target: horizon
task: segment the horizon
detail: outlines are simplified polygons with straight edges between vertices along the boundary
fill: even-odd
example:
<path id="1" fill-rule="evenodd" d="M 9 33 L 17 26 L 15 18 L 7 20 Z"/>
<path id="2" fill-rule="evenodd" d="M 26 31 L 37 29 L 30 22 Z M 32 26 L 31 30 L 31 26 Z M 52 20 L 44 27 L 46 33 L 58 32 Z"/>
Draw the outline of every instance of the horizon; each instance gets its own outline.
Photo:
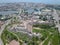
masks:
<path id="1" fill-rule="evenodd" d="M 19 1 L 15 0 L 0 0 L 0 3 L 13 3 L 24 2 L 29 2 L 27 3 L 31 2 L 34 3 L 38 3 L 49 4 L 53 4 L 51 5 L 55 4 L 53 5 L 57 4 L 55 5 L 60 5 L 60 0 L 44 0 L 46 1 L 42 0 L 17 0 Z"/>

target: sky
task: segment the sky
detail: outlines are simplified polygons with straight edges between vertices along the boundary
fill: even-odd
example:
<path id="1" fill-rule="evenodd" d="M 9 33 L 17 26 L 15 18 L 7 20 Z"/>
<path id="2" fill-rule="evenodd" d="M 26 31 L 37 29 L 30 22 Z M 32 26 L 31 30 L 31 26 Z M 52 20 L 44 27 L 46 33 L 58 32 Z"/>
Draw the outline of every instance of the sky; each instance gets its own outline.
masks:
<path id="1" fill-rule="evenodd" d="M 40 3 L 51 4 L 59 4 L 60 6 L 60 0 L 0 0 L 0 3 L 8 3 L 19 2 L 29 2 Z"/>

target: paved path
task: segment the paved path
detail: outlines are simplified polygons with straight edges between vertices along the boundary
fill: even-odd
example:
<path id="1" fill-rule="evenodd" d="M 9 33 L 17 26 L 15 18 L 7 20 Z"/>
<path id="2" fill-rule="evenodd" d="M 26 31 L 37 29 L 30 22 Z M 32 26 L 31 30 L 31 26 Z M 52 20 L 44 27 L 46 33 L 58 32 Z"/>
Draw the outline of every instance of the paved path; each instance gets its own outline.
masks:
<path id="1" fill-rule="evenodd" d="M 49 41 L 48 44 L 49 45 L 52 43 Z"/>
<path id="2" fill-rule="evenodd" d="M 0 45 L 3 45 L 3 43 L 0 37 Z"/>
<path id="3" fill-rule="evenodd" d="M 48 37 L 43 41 L 38 45 L 43 45 L 43 44 L 48 38 Z"/>

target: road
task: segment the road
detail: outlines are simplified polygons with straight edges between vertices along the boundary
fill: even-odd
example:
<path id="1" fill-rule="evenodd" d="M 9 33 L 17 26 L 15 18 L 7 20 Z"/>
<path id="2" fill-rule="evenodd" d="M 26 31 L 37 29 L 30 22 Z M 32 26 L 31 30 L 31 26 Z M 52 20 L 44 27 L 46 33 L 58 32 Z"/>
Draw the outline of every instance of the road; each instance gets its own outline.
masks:
<path id="1" fill-rule="evenodd" d="M 1 35 L 3 31 L 7 24 L 8 25 L 9 24 L 11 20 L 7 20 L 5 24 L 1 26 L 0 33 L 0 37 L 1 37 Z M 1 38 L 0 39 L 0 45 L 3 45 L 3 43 L 1 39 Z"/>
<path id="2" fill-rule="evenodd" d="M 60 34 L 60 29 L 59 18 L 56 10 L 54 8 L 54 11 L 52 15 L 55 17 L 53 18 L 57 21 L 56 28 L 57 26 Z"/>
<path id="3" fill-rule="evenodd" d="M 1 37 L 1 35 L 3 31 L 6 26 L 7 25 L 11 22 L 11 18 L 10 20 L 7 20 L 5 24 L 1 26 L 0 33 L 0 37 Z M 3 45 L 3 43 L 1 39 L 1 38 L 0 39 L 0 45 Z M 19 16 L 21 12 L 17 15 Z"/>

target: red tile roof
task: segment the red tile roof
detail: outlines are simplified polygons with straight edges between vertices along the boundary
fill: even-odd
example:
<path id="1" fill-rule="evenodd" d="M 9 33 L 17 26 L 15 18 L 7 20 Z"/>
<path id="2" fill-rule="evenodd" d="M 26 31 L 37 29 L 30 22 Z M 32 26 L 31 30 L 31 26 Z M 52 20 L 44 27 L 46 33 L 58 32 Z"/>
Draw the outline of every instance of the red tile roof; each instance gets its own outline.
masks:
<path id="1" fill-rule="evenodd" d="M 18 41 L 14 40 L 13 40 L 8 44 L 11 45 L 20 45 Z"/>

